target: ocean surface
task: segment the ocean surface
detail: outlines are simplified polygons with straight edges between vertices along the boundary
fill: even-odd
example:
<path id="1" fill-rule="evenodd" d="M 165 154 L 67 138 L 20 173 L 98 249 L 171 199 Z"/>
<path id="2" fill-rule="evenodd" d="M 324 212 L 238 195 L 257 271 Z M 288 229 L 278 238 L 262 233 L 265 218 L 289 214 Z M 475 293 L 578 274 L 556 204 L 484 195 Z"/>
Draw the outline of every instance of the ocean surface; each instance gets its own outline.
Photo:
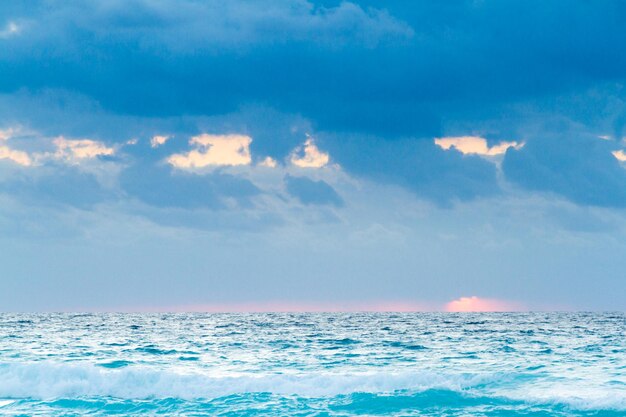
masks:
<path id="1" fill-rule="evenodd" d="M 0 416 L 97 416 L 120 415 L 143 416 L 170 415 L 193 416 L 526 416 L 626 416 L 626 315 L 622 313 L 515 313 L 437 314 L 348 313 L 344 314 L 0 314 Z"/>

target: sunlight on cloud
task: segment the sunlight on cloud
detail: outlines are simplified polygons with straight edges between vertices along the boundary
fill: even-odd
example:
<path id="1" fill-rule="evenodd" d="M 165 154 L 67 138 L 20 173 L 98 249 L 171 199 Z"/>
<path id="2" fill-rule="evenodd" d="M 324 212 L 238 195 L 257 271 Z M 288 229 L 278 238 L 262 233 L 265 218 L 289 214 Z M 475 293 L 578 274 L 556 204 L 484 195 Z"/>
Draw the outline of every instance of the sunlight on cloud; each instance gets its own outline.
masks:
<path id="1" fill-rule="evenodd" d="M 469 297 L 461 297 L 458 299 L 448 302 L 445 306 L 445 311 L 450 312 L 487 312 L 510 311 L 519 311 L 524 309 L 519 304 L 509 301 L 494 299 L 486 299 L 475 296 Z"/>
<path id="2" fill-rule="evenodd" d="M 626 162 L 626 152 L 625 152 L 622 150 L 617 150 L 612 152 L 613 156 L 617 159 L 622 162 Z"/>
<path id="3" fill-rule="evenodd" d="M 60 136 L 53 140 L 54 145 L 58 148 L 54 156 L 61 159 L 72 161 L 95 158 L 99 156 L 109 156 L 115 153 L 114 149 L 105 145 L 101 142 L 89 139 L 81 139 L 71 140 Z"/>
<path id="4" fill-rule="evenodd" d="M 486 139 L 474 136 L 463 136 L 459 137 L 450 137 L 436 138 L 434 143 L 446 151 L 453 147 L 464 154 L 473 154 L 485 156 L 495 156 L 504 154 L 508 148 L 512 147 L 515 149 L 519 149 L 523 147 L 525 143 L 519 143 L 515 141 L 505 142 L 501 142 L 498 144 L 491 147 L 488 146 Z"/>
<path id="5" fill-rule="evenodd" d="M 7 140 L 13 136 L 16 131 L 16 129 L 10 128 L 6 129 L 0 129 L 0 141 L 2 141 Z"/>
<path id="6" fill-rule="evenodd" d="M 251 156 L 249 147 L 252 140 L 250 136 L 233 134 L 227 135 L 221 135 L 203 134 L 198 136 L 192 137 L 189 144 L 197 148 L 189 152 L 180 154 L 173 154 L 167 160 L 171 165 L 177 168 L 200 168 L 208 166 L 226 166 L 249 165 L 251 162 Z"/>
<path id="7" fill-rule="evenodd" d="M 277 166 L 277 161 L 272 158 L 268 156 L 269 157 L 264 158 L 258 165 L 263 167 L 276 168 Z"/>
<path id="8" fill-rule="evenodd" d="M 0 145 L 0 159 L 7 159 L 13 161 L 13 162 L 23 166 L 28 166 L 32 165 L 32 161 L 30 157 L 26 152 L 18 150 L 13 149 L 5 145 Z M 6 141 L 12 137 L 16 133 L 16 129 L 10 128 L 8 129 L 0 130 L 0 141 Z"/>
<path id="9" fill-rule="evenodd" d="M 20 165 L 25 166 L 29 166 L 33 163 L 30 157 L 26 152 L 12 149 L 6 146 L 0 146 L 0 159 L 7 159 L 12 161 Z"/>
<path id="10" fill-rule="evenodd" d="M 155 148 L 165 144 L 171 137 L 170 136 L 160 135 L 156 135 L 151 138 L 151 139 L 150 143 L 152 148 Z"/>
<path id="11" fill-rule="evenodd" d="M 293 165 L 304 168 L 321 168 L 329 163 L 329 154 L 320 151 L 314 142 L 313 138 L 309 137 L 305 142 L 303 146 L 297 147 L 291 155 L 290 160 Z"/>
<path id="12" fill-rule="evenodd" d="M 50 159 L 55 159 L 62 160 L 67 163 L 77 164 L 82 160 L 92 159 L 101 156 L 109 156 L 115 154 L 115 148 L 106 146 L 104 143 L 94 140 L 88 139 L 68 139 L 62 136 L 57 137 L 51 140 L 49 138 L 41 137 L 38 133 L 30 131 L 25 131 L 20 127 L 0 130 L 0 142 L 6 142 L 0 148 L 0 159 L 8 159 L 23 166 L 39 165 L 43 161 Z M 37 138 L 53 145 L 57 149 L 53 152 L 33 152 L 29 153 L 9 147 L 6 143 L 9 139 L 18 140 L 25 134 L 37 136 Z"/>

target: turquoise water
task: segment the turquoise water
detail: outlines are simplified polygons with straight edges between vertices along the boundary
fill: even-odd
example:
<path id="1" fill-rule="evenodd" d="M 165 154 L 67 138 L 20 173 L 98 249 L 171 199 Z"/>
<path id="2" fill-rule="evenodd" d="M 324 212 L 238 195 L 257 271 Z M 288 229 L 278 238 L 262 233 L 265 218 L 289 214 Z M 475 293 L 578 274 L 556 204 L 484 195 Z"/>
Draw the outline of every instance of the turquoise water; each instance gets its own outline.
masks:
<path id="1" fill-rule="evenodd" d="M 626 315 L 622 313 L 434 314 L 352 314 L 0 314 L 0 416 L 204 415 L 247 416 L 626 416 Z"/>

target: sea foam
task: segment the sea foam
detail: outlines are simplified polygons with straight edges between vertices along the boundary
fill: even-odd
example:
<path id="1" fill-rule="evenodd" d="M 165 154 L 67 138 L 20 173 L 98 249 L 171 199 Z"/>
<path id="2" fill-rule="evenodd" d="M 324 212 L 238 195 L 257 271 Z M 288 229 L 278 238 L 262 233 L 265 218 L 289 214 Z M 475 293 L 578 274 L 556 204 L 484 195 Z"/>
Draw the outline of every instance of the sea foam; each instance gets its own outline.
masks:
<path id="1" fill-rule="evenodd" d="M 269 416 L 300 415 L 413 415 L 457 417 L 471 415 L 550 415 L 623 417 L 626 413 L 626 317 L 623 313 L 415 314 L 89 314 L 0 314 L 0 414 L 21 415 L 184 415 L 227 414 L 236 411 L 242 415 L 261 414 Z"/>
<path id="2" fill-rule="evenodd" d="M 173 370 L 156 370 L 149 367 L 134 366 L 116 370 L 110 370 L 84 363 L 74 364 L 37 362 L 26 364 L 7 364 L 0 366 L 0 397 L 46 399 L 91 396 L 108 396 L 133 399 L 158 398 L 181 398 L 185 399 L 214 398 L 235 394 L 257 392 L 315 397 L 341 395 L 355 392 L 388 393 L 401 390 L 420 391 L 431 389 L 443 389 L 459 391 L 500 381 L 508 376 L 502 374 L 490 375 L 472 375 L 468 374 L 446 375 L 431 373 L 407 372 L 403 373 L 371 372 L 352 374 L 317 372 L 294 374 L 261 374 L 230 376 L 211 376 L 210 372 L 200 373 L 177 372 Z"/>
<path id="3" fill-rule="evenodd" d="M 280 395 L 294 395 L 302 397 L 328 397 L 358 393 L 384 394 L 403 393 L 418 393 L 432 390 L 456 392 L 468 396 L 479 396 L 542 404 L 561 404 L 581 410 L 605 409 L 610 410 L 626 410 L 626 392 L 607 392 L 590 389 L 568 390 L 558 386 L 553 389 L 534 390 L 531 385 L 516 385 L 516 380 L 521 379 L 528 383 L 528 375 L 498 373 L 488 374 L 453 374 L 406 372 L 401 373 L 371 372 L 352 374 L 317 372 L 294 374 L 279 374 L 224 376 L 168 370 L 155 370 L 148 367 L 133 366 L 122 369 L 110 370 L 85 363 L 74 364 L 37 362 L 26 364 L 7 364 L 0 366 L 0 397 L 11 399 L 21 398 L 49 400 L 60 398 L 89 397 L 111 397 L 121 399 L 181 398 L 185 400 L 212 399 L 231 395 L 251 393 L 268 393 Z"/>

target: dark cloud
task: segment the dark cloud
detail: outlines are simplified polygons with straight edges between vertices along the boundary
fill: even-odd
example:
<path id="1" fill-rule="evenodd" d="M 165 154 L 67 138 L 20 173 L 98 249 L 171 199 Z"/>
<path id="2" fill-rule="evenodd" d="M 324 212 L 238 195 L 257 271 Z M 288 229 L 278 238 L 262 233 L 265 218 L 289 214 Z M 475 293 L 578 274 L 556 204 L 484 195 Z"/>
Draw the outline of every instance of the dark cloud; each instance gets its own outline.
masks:
<path id="1" fill-rule="evenodd" d="M 42 206 L 54 206 L 61 207 L 66 205 L 82 209 L 90 209 L 97 204 L 115 198 L 115 193 L 110 190 L 103 188 L 94 175 L 80 170 L 76 167 L 60 165 L 50 165 L 43 167 L 33 168 L 29 167 L 19 169 L 11 175 L 4 176 L 0 181 L 0 191 L 29 205 Z"/>
<path id="2" fill-rule="evenodd" d="M 99 0 L 86 9 L 81 1 L 4 2 L 0 7 L 0 25 L 13 21 L 20 30 L 0 40 L 0 83 L 2 120 L 8 112 L 59 133 L 74 132 L 111 143 L 140 137 L 140 146 L 122 149 L 149 166 L 185 145 L 190 136 L 203 132 L 248 134 L 254 138 L 251 148 L 255 157 L 271 156 L 281 162 L 304 138 L 304 133 L 325 135 L 332 156 L 351 173 L 372 179 L 403 185 L 419 195 L 442 204 L 498 193 L 494 167 L 482 159 L 439 150 L 430 143 L 433 137 L 450 133 L 450 126 L 463 126 L 462 135 L 486 125 L 489 139 L 524 139 L 502 135 L 521 134 L 529 124 L 536 126 L 547 113 L 578 124 L 583 128 L 621 135 L 625 119 L 626 43 L 626 3 L 620 1 L 522 2 L 471 1 L 421 2 L 363 0 L 358 2 L 287 0 L 204 2 L 167 0 L 160 2 Z M 154 175 L 163 180 L 164 197 L 130 169 L 121 176 L 126 192 L 152 205 L 171 206 L 178 197 L 182 206 L 220 207 L 225 197 L 245 204 L 254 193 L 252 184 L 226 177 L 192 177 L 157 170 Z M 543 186 L 582 204 L 617 205 L 621 197 L 593 196 L 592 185 L 574 193 L 566 179 Z M 515 155 L 528 157 L 529 148 L 507 157 L 506 168 L 513 181 L 532 189 L 542 186 L 516 170 Z M 606 172 L 586 178 L 590 181 L 621 184 L 622 171 L 607 168 Z M 175 139 L 156 151 L 146 146 L 152 134 L 173 134 Z M 599 168 L 607 156 L 600 152 L 588 156 L 588 163 Z M 579 161 L 560 167 L 576 171 Z M 233 180 L 232 191 L 224 190 L 222 184 Z M 360 134 L 361 140 L 343 140 Z"/>
<path id="3" fill-rule="evenodd" d="M 509 148 L 502 164 L 506 179 L 528 190 L 550 192 L 561 195 L 578 204 L 612 207 L 626 207 L 626 171 L 610 152 L 616 148 L 614 143 L 591 137 L 566 136 L 554 138 L 543 138 L 531 140 L 520 150 Z"/>
<path id="4" fill-rule="evenodd" d="M 164 208 L 181 208 L 194 209 L 198 208 L 221 209 L 227 208 L 229 199 L 240 207 L 250 207 L 252 203 L 252 198 L 260 193 L 259 189 L 247 180 L 217 171 L 212 173 L 201 175 L 172 169 L 168 166 L 160 164 L 146 164 L 136 163 L 123 171 L 120 175 L 120 186 L 128 196 L 139 200 L 149 205 Z"/>
<path id="5" fill-rule="evenodd" d="M 286 174 L 285 181 L 287 192 L 292 196 L 296 198 L 302 203 L 306 205 L 332 205 L 340 208 L 344 203 L 342 199 L 332 186 L 322 180 L 316 181 L 306 177 L 297 177 Z"/>
<path id="6" fill-rule="evenodd" d="M 493 105 L 588 88 L 603 82 L 623 81 L 626 73 L 626 34 L 622 26 L 626 5 L 616 0 L 598 5 L 583 1 L 563 3 L 458 1 L 454 2 L 334 2 L 310 3 L 303 0 L 278 0 L 255 2 L 212 2 L 168 1 L 156 3 L 99 1 L 86 9 L 81 2 L 42 2 L 21 7 L 5 5 L 1 12 L 4 19 L 19 22 L 22 32 L 4 41 L 0 57 L 0 90 L 9 92 L 24 88 L 33 91 L 45 88 L 64 89 L 91 97 L 111 111 L 134 115 L 155 116 L 225 114 L 248 104 L 266 105 L 287 113 L 297 113 L 311 119 L 318 129 L 357 131 L 393 136 L 438 134 L 442 121 L 471 107 L 493 110 Z"/>
<path id="7" fill-rule="evenodd" d="M 323 141 L 323 144 L 331 147 L 331 153 L 346 170 L 357 175 L 377 181 L 401 185 L 412 191 L 419 197 L 431 200 L 441 205 L 447 206 L 454 202 L 495 195 L 500 192 L 496 179 L 496 170 L 494 164 L 476 156 L 466 156 L 455 150 L 445 152 L 431 141 L 408 139 L 389 141 L 377 138 L 343 137 L 341 141 L 335 140 Z"/>

